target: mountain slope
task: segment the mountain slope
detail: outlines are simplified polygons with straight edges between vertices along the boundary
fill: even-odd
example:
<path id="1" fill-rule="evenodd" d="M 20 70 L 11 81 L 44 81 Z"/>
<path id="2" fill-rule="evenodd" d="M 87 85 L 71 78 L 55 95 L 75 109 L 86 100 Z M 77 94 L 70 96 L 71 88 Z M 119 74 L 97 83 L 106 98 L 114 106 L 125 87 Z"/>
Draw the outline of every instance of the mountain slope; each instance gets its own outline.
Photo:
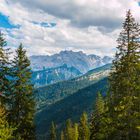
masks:
<path id="1" fill-rule="evenodd" d="M 81 75 L 82 73 L 80 71 L 73 67 L 68 67 L 65 63 L 64 65 L 59 67 L 47 69 L 42 70 L 33 72 L 32 77 L 32 82 L 35 86 L 36 87 L 42 86 L 55 83 L 57 82 L 71 79 Z"/>
<path id="2" fill-rule="evenodd" d="M 105 78 L 85 88 L 79 90 L 75 93 L 72 95 L 67 97 L 60 101 L 55 103 L 48 107 L 44 108 L 39 112 L 36 114 L 36 118 L 37 130 L 38 139 L 42 140 L 48 131 L 50 126 L 50 124 L 53 120 L 57 125 L 57 127 L 60 131 L 64 126 L 65 122 L 68 118 L 70 118 L 74 121 L 78 121 L 83 111 L 89 112 L 87 113 L 90 114 L 93 108 L 94 103 L 96 98 L 96 94 L 99 90 L 100 91 L 104 94 L 107 90 L 107 78 Z"/>
<path id="3" fill-rule="evenodd" d="M 31 66 L 34 71 L 38 70 L 42 70 L 44 68 L 50 68 L 59 67 L 65 64 L 67 64 L 68 67 L 74 67 L 80 71 L 81 73 L 85 73 L 90 70 L 106 64 L 109 63 L 111 63 L 112 59 L 111 57 L 106 56 L 102 58 L 96 55 L 88 55 L 84 53 L 81 51 L 77 52 L 69 51 L 61 51 L 60 53 L 49 56 L 48 55 L 40 56 L 31 56 L 30 58 L 31 62 Z"/>
<path id="4" fill-rule="evenodd" d="M 101 67 L 90 71 L 84 75 L 81 76 L 70 80 L 60 82 L 50 85 L 38 88 L 35 91 L 35 97 L 37 105 L 37 107 L 38 111 L 43 108 L 44 105 L 45 107 L 55 103 L 56 102 L 63 99 L 79 90 L 80 89 L 84 88 L 108 76 L 110 71 L 111 64 L 107 64 L 107 65 Z"/>

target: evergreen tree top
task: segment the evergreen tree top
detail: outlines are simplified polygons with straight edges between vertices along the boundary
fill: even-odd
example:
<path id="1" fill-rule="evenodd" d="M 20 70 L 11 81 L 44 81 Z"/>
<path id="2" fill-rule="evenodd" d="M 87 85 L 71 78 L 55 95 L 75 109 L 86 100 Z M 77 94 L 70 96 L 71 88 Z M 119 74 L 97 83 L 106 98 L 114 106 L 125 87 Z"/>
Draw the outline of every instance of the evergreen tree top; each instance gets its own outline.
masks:
<path id="1" fill-rule="evenodd" d="M 7 45 L 7 43 L 3 36 L 3 34 L 0 30 L 0 48 L 2 48 Z"/>

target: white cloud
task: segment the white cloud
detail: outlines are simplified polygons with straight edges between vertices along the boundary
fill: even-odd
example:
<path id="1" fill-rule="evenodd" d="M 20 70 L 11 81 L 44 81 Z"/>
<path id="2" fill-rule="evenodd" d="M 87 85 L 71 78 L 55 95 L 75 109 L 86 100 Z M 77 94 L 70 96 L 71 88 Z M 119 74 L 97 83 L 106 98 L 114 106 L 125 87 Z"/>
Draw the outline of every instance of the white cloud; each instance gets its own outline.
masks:
<path id="1" fill-rule="evenodd" d="M 112 55 L 113 51 L 116 46 L 116 40 L 120 30 L 121 24 L 125 15 L 126 10 L 130 8 L 132 9 L 132 12 L 136 18 L 140 21 L 140 17 L 139 16 L 140 12 L 140 8 L 137 3 L 133 0 L 108 0 L 110 1 L 102 0 L 72 0 L 68 2 L 64 0 L 58 0 L 60 1 L 52 0 L 35 0 L 27 1 L 29 0 L 19 1 L 1 0 L 0 6 L 0 10 L 4 15 L 8 16 L 11 23 L 16 25 L 20 25 L 20 29 L 1 29 L 5 32 L 8 42 L 14 49 L 21 41 L 27 49 L 30 55 L 45 54 L 49 54 L 58 53 L 58 51 L 66 49 L 78 50 L 82 50 L 85 52 L 90 54 L 93 53 L 101 55 Z M 32 22 L 39 22 L 37 23 L 46 22 L 53 22 L 57 23 L 57 26 L 53 28 L 45 28 L 39 24 L 35 24 Z"/>

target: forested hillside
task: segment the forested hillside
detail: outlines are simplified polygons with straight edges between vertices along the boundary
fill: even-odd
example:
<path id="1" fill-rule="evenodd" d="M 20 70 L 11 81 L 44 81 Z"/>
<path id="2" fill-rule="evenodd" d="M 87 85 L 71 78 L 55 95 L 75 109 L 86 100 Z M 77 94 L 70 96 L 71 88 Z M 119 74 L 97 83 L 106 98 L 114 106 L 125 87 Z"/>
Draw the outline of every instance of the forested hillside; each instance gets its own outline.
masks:
<path id="1" fill-rule="evenodd" d="M 97 92 L 100 91 L 104 94 L 106 93 L 107 89 L 107 78 L 105 78 L 85 88 L 81 89 L 69 96 L 60 101 L 53 104 L 48 107 L 47 106 L 40 109 L 40 110 L 36 115 L 37 133 L 39 137 L 37 138 L 39 139 L 43 138 L 42 139 L 46 137 L 48 132 L 47 130 L 50 129 L 51 123 L 53 120 L 57 125 L 57 130 L 61 131 L 63 127 L 64 129 L 65 121 L 70 118 L 75 122 L 78 122 L 84 110 L 85 111 L 87 112 L 89 117 L 94 107 L 95 101 L 97 96 Z"/>
<path id="2" fill-rule="evenodd" d="M 70 95 L 71 95 L 80 89 L 84 88 L 92 84 L 97 82 L 102 79 L 108 76 L 111 68 L 111 64 L 108 64 L 90 71 L 83 75 L 73 79 L 65 81 L 60 82 L 46 86 L 45 86 L 35 89 L 34 94 L 35 92 L 35 98 L 38 111 L 39 110 L 40 110 L 44 105 L 45 107 L 50 105 Z"/>

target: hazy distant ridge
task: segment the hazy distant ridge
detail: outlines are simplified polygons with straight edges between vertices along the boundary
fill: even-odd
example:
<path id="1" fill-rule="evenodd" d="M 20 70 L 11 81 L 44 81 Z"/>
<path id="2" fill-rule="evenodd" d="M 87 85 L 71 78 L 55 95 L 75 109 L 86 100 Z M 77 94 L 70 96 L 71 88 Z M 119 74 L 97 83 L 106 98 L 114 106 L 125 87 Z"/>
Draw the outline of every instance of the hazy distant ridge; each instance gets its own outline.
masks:
<path id="1" fill-rule="evenodd" d="M 31 56 L 30 58 L 31 62 L 31 66 L 34 71 L 43 70 L 45 68 L 50 68 L 59 67 L 65 64 L 69 67 L 74 67 L 80 71 L 81 73 L 85 73 L 90 70 L 101 66 L 106 64 L 111 63 L 112 59 L 112 58 L 108 56 L 104 56 L 103 58 L 99 56 L 92 54 L 93 55 L 88 55 L 84 53 L 81 51 L 77 52 L 71 51 L 61 51 L 60 53 L 49 56 L 47 55 Z"/>

